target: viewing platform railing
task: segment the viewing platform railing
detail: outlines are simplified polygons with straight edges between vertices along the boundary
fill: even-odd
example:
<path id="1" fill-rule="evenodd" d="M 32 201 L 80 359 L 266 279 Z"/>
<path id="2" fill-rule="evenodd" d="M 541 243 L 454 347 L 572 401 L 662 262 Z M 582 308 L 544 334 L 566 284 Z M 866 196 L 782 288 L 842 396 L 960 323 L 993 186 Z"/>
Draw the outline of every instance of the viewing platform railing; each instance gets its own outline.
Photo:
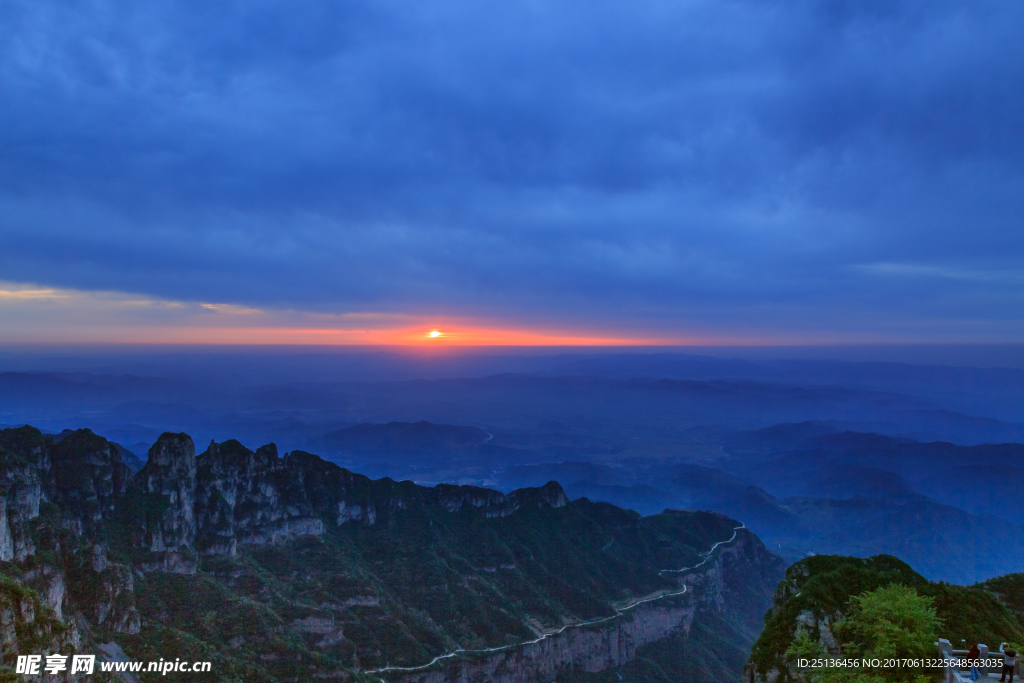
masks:
<path id="1" fill-rule="evenodd" d="M 944 668 L 943 683 L 972 683 L 969 674 L 971 668 L 951 665 Z M 936 644 L 943 658 L 948 662 L 952 660 L 967 660 L 968 650 L 962 649 L 953 649 L 952 644 L 946 639 L 940 639 Z M 1002 663 L 1003 655 L 997 651 L 991 653 L 987 644 L 978 644 L 980 653 L 979 659 L 984 663 L 996 660 Z M 1001 673 L 1001 665 L 991 667 L 979 666 L 980 680 L 995 680 Z M 1018 655 L 1014 675 L 1014 682 L 1020 681 L 1024 683 L 1024 662 L 1022 657 Z"/>

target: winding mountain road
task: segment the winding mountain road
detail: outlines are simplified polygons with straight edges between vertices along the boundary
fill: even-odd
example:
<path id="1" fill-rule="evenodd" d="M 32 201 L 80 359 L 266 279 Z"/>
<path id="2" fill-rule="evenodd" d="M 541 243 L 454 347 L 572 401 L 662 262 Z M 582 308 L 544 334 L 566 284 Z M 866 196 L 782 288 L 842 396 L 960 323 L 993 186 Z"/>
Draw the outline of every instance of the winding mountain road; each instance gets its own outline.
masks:
<path id="1" fill-rule="evenodd" d="M 639 605 L 687 593 L 687 588 L 684 584 L 682 590 L 658 594 L 652 597 L 645 597 L 634 601 L 622 607 L 615 608 L 616 614 L 607 617 L 566 625 L 557 630 L 542 634 L 538 639 L 509 645 L 483 649 L 466 650 L 460 649 L 435 657 L 429 662 L 421 665 L 408 667 L 388 666 L 376 669 L 363 670 L 364 674 L 374 674 L 395 671 L 412 672 L 426 669 L 443 660 L 453 658 L 461 653 L 482 654 L 498 652 L 538 643 L 550 637 L 558 635 L 569 629 L 599 624 L 616 619 L 623 614 Z M 677 569 L 661 570 L 658 574 L 677 573 L 690 571 L 701 566 L 711 559 L 712 553 L 720 546 L 731 542 L 735 540 L 740 529 L 745 529 L 745 525 L 741 525 L 733 529 L 733 534 L 729 539 L 715 543 L 710 550 L 701 554 L 706 556 L 703 561 L 692 567 Z"/>

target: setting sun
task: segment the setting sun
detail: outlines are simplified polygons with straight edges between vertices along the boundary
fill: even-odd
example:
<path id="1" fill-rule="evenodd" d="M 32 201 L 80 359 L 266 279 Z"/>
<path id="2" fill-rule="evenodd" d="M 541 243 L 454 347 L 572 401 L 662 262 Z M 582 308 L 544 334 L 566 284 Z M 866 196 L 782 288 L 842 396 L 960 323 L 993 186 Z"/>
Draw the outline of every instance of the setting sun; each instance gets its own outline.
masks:
<path id="1" fill-rule="evenodd" d="M 442 332 L 435 330 L 434 330 L 430 332 L 428 336 L 432 338 L 435 338 L 441 336 Z"/>

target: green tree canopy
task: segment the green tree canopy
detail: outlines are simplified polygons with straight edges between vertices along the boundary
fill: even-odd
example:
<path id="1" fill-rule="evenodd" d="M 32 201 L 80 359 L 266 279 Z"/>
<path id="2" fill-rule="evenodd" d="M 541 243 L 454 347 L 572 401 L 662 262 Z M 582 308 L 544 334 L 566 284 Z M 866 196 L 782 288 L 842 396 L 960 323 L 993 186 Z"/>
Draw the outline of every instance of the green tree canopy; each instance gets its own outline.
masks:
<path id="1" fill-rule="evenodd" d="M 928 660 L 937 657 L 935 645 L 941 622 L 933 605 L 933 598 L 921 595 L 913 588 L 898 584 L 893 584 L 850 598 L 851 611 L 846 617 L 836 623 L 834 631 L 841 644 L 842 658 L 890 660 L 895 659 Z M 833 669 L 816 671 L 808 677 L 816 683 L 881 683 L 913 681 L 918 682 L 935 680 L 937 671 L 921 666 L 904 666 L 900 665 L 853 670 Z M 804 650 L 800 654 L 806 657 L 809 638 L 804 637 L 795 649 Z"/>

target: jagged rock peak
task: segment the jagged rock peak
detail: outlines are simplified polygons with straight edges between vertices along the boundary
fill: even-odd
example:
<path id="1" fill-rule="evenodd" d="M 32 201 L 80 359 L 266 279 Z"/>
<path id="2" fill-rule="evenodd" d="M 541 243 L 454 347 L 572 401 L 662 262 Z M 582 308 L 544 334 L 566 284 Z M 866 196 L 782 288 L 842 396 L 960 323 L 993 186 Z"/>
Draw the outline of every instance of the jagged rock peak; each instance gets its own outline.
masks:
<path id="1" fill-rule="evenodd" d="M 186 473 L 190 470 L 194 472 L 195 466 L 195 446 L 189 434 L 164 432 L 149 450 L 147 466 L 152 466 L 169 472 Z"/>
<path id="2" fill-rule="evenodd" d="M 453 512 L 465 506 L 469 506 L 483 510 L 487 517 L 504 517 L 525 506 L 546 507 L 558 508 L 568 504 L 568 499 L 561 486 L 556 482 L 552 481 L 542 487 L 517 489 L 507 495 L 495 490 L 471 486 L 440 484 L 433 488 L 436 503 Z"/>
<path id="3" fill-rule="evenodd" d="M 198 456 L 200 466 L 209 466 L 214 472 L 245 470 L 256 468 L 274 467 L 281 464 L 276 444 L 272 443 L 261 446 L 254 452 L 236 440 L 230 439 L 219 444 L 212 440 L 206 451 Z"/>
<path id="4" fill-rule="evenodd" d="M 559 483 L 555 481 L 550 481 L 542 487 L 521 489 L 513 492 L 508 495 L 512 496 L 516 496 L 524 499 L 524 504 L 532 503 L 538 506 L 546 505 L 555 508 L 563 507 L 568 503 L 568 499 L 563 489 Z"/>
<path id="5" fill-rule="evenodd" d="M 187 434 L 165 432 L 150 449 L 148 461 L 135 477 L 135 485 L 145 494 L 154 494 L 167 497 L 169 505 L 163 512 L 161 520 L 148 528 L 147 544 L 153 552 L 170 551 L 180 548 L 190 549 L 194 544 L 197 530 L 194 516 L 197 466 L 193 441 Z"/>

